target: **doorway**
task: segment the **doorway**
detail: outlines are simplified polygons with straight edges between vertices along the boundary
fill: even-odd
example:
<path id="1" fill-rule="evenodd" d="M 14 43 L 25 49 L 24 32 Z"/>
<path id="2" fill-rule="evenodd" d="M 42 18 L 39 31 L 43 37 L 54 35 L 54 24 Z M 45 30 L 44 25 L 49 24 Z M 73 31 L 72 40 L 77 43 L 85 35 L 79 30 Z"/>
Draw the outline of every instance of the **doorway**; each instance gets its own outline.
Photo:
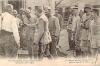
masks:
<path id="1" fill-rule="evenodd" d="M 21 9 L 23 4 L 21 3 L 24 1 L 20 0 L 8 0 L 8 4 L 12 4 L 15 10 L 19 11 L 17 12 L 19 13 L 20 8 Z"/>

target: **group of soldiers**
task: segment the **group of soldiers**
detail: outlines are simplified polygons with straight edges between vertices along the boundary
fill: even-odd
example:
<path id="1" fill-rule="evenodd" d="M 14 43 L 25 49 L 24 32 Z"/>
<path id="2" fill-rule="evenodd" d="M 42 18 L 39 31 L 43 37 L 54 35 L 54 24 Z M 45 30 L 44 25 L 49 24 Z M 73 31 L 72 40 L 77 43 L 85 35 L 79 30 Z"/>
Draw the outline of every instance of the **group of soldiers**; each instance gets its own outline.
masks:
<path id="1" fill-rule="evenodd" d="M 84 11 L 82 10 L 79 11 L 78 6 L 66 8 L 65 12 L 62 16 L 62 14 L 63 13 L 59 12 L 59 8 L 55 8 L 55 14 L 52 14 L 52 11 L 50 7 L 47 7 L 43 8 L 40 6 L 35 6 L 34 14 L 32 13 L 32 9 L 33 8 L 29 7 L 26 9 L 21 8 L 18 12 L 15 9 L 14 11 L 13 5 L 9 4 L 5 6 L 5 8 L 3 13 L 0 16 L 1 20 L 0 18 L 0 56 L 9 57 L 16 57 L 19 49 L 26 50 L 28 50 L 29 56 L 29 57 L 33 58 L 44 58 L 42 57 L 54 58 L 59 57 L 57 47 L 59 50 L 59 44 L 58 46 L 60 33 L 63 29 L 66 29 L 68 33 L 68 37 L 67 36 L 65 40 L 67 40 L 68 39 L 69 49 L 65 51 L 71 51 L 75 52 L 76 56 L 94 56 L 98 53 L 99 45 L 99 35 L 100 37 L 99 30 L 99 10 L 94 8 L 89 4 L 86 4 L 84 8 Z"/>
<path id="2" fill-rule="evenodd" d="M 93 5 L 87 4 L 84 6 L 84 9 L 79 11 L 78 8 L 78 6 L 72 7 L 73 8 L 68 7 L 67 10 L 68 11 L 64 13 L 66 14 L 64 14 L 66 18 L 65 19 L 65 25 L 67 26 L 68 34 L 69 38 L 68 36 L 69 42 L 70 50 L 74 50 L 72 51 L 75 52 L 76 56 L 78 56 L 87 57 L 85 56 L 91 57 L 96 56 L 99 52 L 99 45 L 100 47 L 99 42 L 99 24 L 100 26 L 99 22 L 99 18 L 100 20 L 99 15 L 99 8 L 93 7 Z"/>
<path id="3" fill-rule="evenodd" d="M 57 18 L 54 16 L 52 16 L 51 9 L 50 7 L 46 7 L 44 12 L 43 8 L 40 6 L 35 6 L 35 10 L 34 12 L 36 13 L 32 14 L 32 9 L 33 8 L 29 7 L 26 9 L 21 8 L 18 14 L 17 10 L 14 10 L 13 5 L 9 4 L 5 6 L 4 11 L 0 16 L 1 20 L 0 18 L 0 56 L 9 57 L 14 57 L 18 56 L 18 54 L 19 50 L 28 51 L 28 56 L 31 58 L 38 58 L 49 57 L 47 58 L 57 57 L 57 54 L 56 47 L 58 39 L 57 39 L 59 35 L 60 27 L 58 18 Z"/>

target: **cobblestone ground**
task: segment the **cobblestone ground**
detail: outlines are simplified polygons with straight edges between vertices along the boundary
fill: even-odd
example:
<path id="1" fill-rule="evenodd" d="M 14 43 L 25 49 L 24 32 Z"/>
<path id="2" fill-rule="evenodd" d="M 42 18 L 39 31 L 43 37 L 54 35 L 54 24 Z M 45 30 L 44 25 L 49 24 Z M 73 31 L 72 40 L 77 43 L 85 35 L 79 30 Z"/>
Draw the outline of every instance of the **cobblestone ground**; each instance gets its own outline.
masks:
<path id="1" fill-rule="evenodd" d="M 61 31 L 60 34 L 60 35 L 59 39 L 60 37 L 59 42 L 57 47 L 58 55 L 58 56 L 63 57 L 73 57 L 74 56 L 74 52 L 72 51 L 67 51 L 69 48 L 68 35 L 67 29 L 66 31 L 65 29 Z M 24 57 L 24 55 L 27 56 L 28 52 L 27 54 L 27 50 L 22 50 L 24 51 L 20 50 L 18 51 L 20 55 L 21 53 Z"/>
<path id="2" fill-rule="evenodd" d="M 66 30 L 62 30 L 60 33 L 60 35 L 59 39 L 60 37 L 59 42 L 57 47 L 58 55 L 58 56 L 63 57 L 73 57 L 74 54 L 73 51 L 67 51 L 69 48 L 68 35 L 67 31 Z M 19 48 L 18 53 L 21 57 L 21 54 L 24 58 L 24 56 L 27 57 L 28 55 L 28 50 L 24 50 L 20 49 Z"/>

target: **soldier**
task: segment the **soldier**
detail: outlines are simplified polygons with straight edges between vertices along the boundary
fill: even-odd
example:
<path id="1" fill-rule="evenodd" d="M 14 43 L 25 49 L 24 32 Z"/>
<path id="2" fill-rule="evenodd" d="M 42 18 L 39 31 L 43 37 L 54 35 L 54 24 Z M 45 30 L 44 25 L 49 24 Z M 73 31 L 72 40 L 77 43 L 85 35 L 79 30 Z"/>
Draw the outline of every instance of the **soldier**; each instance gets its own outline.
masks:
<path id="1" fill-rule="evenodd" d="M 75 44 L 76 38 L 75 40 L 76 36 L 75 38 L 76 32 L 76 30 L 79 28 L 77 28 L 80 21 L 80 18 L 78 14 L 78 6 L 74 6 L 72 9 L 72 14 L 69 18 L 69 19 L 68 23 L 69 21 L 68 26 L 68 30 L 71 30 L 71 36 L 70 34 L 71 39 L 71 43 L 69 45 L 71 50 L 75 50 Z"/>
<path id="2" fill-rule="evenodd" d="M 60 28 L 59 19 L 57 17 L 53 16 L 51 12 L 51 8 L 49 7 L 47 7 L 47 11 L 46 16 L 48 17 L 49 23 L 49 30 L 51 35 L 52 41 L 50 44 L 50 53 L 51 53 L 53 57 L 57 57 L 57 52 L 56 48 L 58 41 L 57 43 L 58 36 L 59 38 Z"/>
<path id="3" fill-rule="evenodd" d="M 72 10 L 70 6 L 65 8 L 64 18 L 65 24 L 69 19 L 70 14 L 71 16 L 71 12 Z"/>
<path id="4" fill-rule="evenodd" d="M 42 59 L 43 57 L 48 57 L 48 58 L 51 58 L 50 51 L 49 50 L 50 47 L 49 47 L 49 44 L 51 42 L 51 36 L 50 36 L 50 32 L 49 31 L 48 25 L 49 25 L 48 18 L 45 16 L 45 14 L 43 13 L 43 10 L 41 6 L 37 6 L 35 7 L 35 14 L 37 16 L 38 20 L 37 20 L 37 32 L 36 33 L 37 33 L 37 37 L 34 38 L 35 40 L 34 40 L 34 44 L 37 45 L 38 48 L 39 48 L 38 50 L 40 51 L 38 52 L 39 58 Z M 39 47 L 38 47 L 39 46 Z M 36 49 L 37 49 L 37 48 Z"/>
<path id="5" fill-rule="evenodd" d="M 28 50 L 29 54 L 30 57 L 34 56 L 32 51 L 33 47 L 33 46 L 34 41 L 33 43 L 34 39 L 35 26 L 35 22 L 33 21 L 35 21 L 31 15 L 30 10 L 28 9 L 26 9 L 23 14 L 22 17 L 23 23 L 23 27 L 21 28 L 23 28 L 21 32 L 21 38 L 23 46 L 21 47 L 25 50 Z M 33 19 L 33 20 L 32 21 L 32 19 Z"/>
<path id="6" fill-rule="evenodd" d="M 63 28 L 63 24 L 64 26 L 63 22 L 63 18 L 61 14 L 59 14 L 59 8 L 56 8 L 55 11 L 54 17 L 55 15 L 59 20 L 60 27 Z"/>
<path id="7" fill-rule="evenodd" d="M 94 21 L 92 21 L 90 27 L 91 25 L 91 50 L 92 56 L 96 56 L 97 52 L 98 49 L 100 45 L 99 44 L 99 38 L 100 40 L 99 35 L 100 37 L 99 32 L 99 24 L 100 26 L 99 22 L 100 20 L 99 13 L 99 9 L 98 8 L 94 8 L 93 11 Z"/>
<path id="8" fill-rule="evenodd" d="M 82 26 L 81 24 L 82 28 L 81 41 L 80 45 L 83 57 L 84 56 L 89 56 L 87 55 L 91 54 L 90 49 L 91 45 L 90 40 L 90 32 L 91 34 L 90 29 L 90 25 L 93 20 L 93 17 L 91 12 L 92 8 L 92 7 L 90 4 L 86 4 L 84 8 L 84 11 L 85 13 L 82 18 Z"/>
<path id="9" fill-rule="evenodd" d="M 63 22 L 63 18 L 61 14 L 59 14 L 59 9 L 61 8 L 57 8 L 56 7 L 54 16 L 58 18 L 59 19 L 60 29 L 61 27 L 60 31 L 65 28 L 62 26 L 64 25 Z M 57 41 L 57 45 L 59 43 L 59 39 L 61 38 L 58 37 Z"/>
<path id="10" fill-rule="evenodd" d="M 2 12 L 1 19 L 2 17 L 1 26 L 0 38 L 1 36 L 0 41 L 0 55 L 3 55 L 7 57 L 15 57 L 17 54 L 17 50 L 19 46 L 20 48 L 20 38 L 18 30 L 17 21 L 16 23 L 16 18 L 12 15 L 13 11 L 13 6 L 10 4 L 8 4 L 5 9 L 7 10 L 3 13 Z"/>

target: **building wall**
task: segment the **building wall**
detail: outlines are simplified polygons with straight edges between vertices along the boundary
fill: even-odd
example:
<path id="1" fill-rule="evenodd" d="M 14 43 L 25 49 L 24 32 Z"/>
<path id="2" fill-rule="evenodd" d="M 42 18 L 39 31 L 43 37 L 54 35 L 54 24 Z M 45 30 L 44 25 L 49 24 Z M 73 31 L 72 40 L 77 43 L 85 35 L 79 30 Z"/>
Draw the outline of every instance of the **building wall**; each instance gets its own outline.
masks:
<path id="1" fill-rule="evenodd" d="M 34 12 L 34 6 L 43 6 L 41 7 L 50 6 L 52 8 L 52 12 L 54 12 L 55 6 L 55 0 L 26 0 L 26 8 L 30 6 L 31 6 L 33 10 L 31 11 Z"/>
<path id="2" fill-rule="evenodd" d="M 0 15 L 3 11 L 3 9 L 7 3 L 8 0 L 0 0 Z"/>
<path id="3" fill-rule="evenodd" d="M 2 1 L 0 1 L 0 15 L 2 12 Z"/>
<path id="4" fill-rule="evenodd" d="M 48 6 L 50 6 L 52 9 L 53 14 L 55 10 L 55 0 L 18 0 L 23 2 L 22 3 L 23 7 L 22 5 L 23 8 L 32 7 L 33 10 L 31 11 L 34 12 L 34 6 L 45 6 L 43 7 Z M 2 8 L 7 4 L 9 0 L 4 0 L 0 0 L 0 14 L 2 12 Z M 1 2 L 3 1 L 3 3 Z M 3 4 L 3 6 L 1 5 Z M 14 0 L 12 0 L 12 1 L 13 1 Z"/>

